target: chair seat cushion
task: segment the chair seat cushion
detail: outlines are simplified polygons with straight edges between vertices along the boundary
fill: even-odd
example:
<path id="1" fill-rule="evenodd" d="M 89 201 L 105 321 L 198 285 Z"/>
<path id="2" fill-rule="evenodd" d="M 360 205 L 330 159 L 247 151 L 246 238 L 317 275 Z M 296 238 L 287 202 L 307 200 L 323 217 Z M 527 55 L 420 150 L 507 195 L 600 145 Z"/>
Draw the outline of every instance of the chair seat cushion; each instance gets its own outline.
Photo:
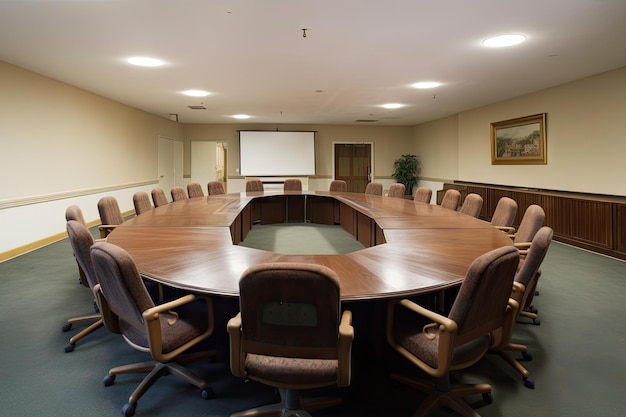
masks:
<path id="1" fill-rule="evenodd" d="M 430 328 L 428 331 L 428 337 L 422 330 L 423 326 L 429 323 L 416 320 L 409 320 L 405 321 L 401 321 L 394 325 L 393 335 L 396 342 L 431 367 L 438 368 L 438 360 L 439 328 Z M 473 362 L 482 357 L 489 347 L 490 339 L 490 335 L 487 334 L 455 348 L 452 360 L 451 369 Z"/>
<path id="2" fill-rule="evenodd" d="M 245 367 L 248 373 L 268 381 L 280 381 L 280 385 L 288 385 L 294 388 L 305 387 L 321 387 L 331 385 L 337 382 L 337 370 L 338 364 L 337 360 L 317 359 L 309 359 L 277 357 L 253 354 L 247 354 L 245 362 Z"/>
<path id="3" fill-rule="evenodd" d="M 198 300 L 175 309 L 177 318 L 173 315 L 161 315 L 160 319 L 161 325 L 163 349 L 163 353 L 169 353 L 183 344 L 202 334 L 206 330 L 208 325 L 207 321 L 206 302 Z M 120 318 L 120 327 L 125 337 L 134 344 L 147 350 L 148 346 L 147 331 L 144 329 L 137 329 Z"/>

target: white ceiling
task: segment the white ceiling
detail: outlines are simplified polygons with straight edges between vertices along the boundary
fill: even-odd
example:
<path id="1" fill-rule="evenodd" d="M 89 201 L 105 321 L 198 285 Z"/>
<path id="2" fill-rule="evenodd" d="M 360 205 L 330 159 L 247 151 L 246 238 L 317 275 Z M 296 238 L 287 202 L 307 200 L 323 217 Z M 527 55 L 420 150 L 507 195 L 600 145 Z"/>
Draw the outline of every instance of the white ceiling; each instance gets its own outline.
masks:
<path id="1" fill-rule="evenodd" d="M 376 120 L 367 125 L 409 126 L 572 81 L 626 65 L 626 0 L 404 0 L 67 0 L 0 0 L 0 56 L 1 60 L 163 117 L 175 112 L 182 123 L 234 123 L 233 114 L 245 113 L 254 117 L 242 123 L 357 124 L 356 120 Z M 487 49 L 480 44 L 488 36 L 510 32 L 526 34 L 528 41 L 507 49 Z M 131 56 L 151 56 L 167 62 L 159 68 L 132 67 L 124 61 Z M 409 86 L 417 81 L 441 81 L 442 86 L 434 90 L 417 90 Z M 205 89 L 213 94 L 203 98 L 189 98 L 180 93 L 188 89 Z M 389 111 L 379 106 L 387 102 L 403 103 L 406 107 Z M 191 110 L 187 106 L 203 104 L 207 110 Z M 304 39 L 301 28 L 308 28 Z"/>

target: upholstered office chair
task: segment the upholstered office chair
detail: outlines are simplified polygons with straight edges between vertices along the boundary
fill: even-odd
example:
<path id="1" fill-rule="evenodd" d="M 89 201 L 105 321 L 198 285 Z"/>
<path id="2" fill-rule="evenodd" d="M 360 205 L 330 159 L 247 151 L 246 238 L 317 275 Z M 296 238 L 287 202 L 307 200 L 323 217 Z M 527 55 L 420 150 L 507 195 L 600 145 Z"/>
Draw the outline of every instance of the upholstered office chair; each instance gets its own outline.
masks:
<path id="1" fill-rule="evenodd" d="M 85 285 L 91 289 L 94 298 L 93 288 L 97 283 L 91 262 L 89 251 L 94 242 L 93 236 L 83 222 L 69 218 L 66 224 L 66 227 L 69 239 L 76 261 L 85 280 Z M 65 333 L 71 329 L 73 324 L 89 322 L 89 326 L 70 338 L 68 343 L 65 347 L 65 352 L 72 352 L 75 348 L 76 343 L 99 328 L 103 325 L 102 318 L 99 312 L 96 314 L 77 317 L 68 319 L 62 329 Z M 93 303 L 99 311 L 97 304 Z"/>
<path id="2" fill-rule="evenodd" d="M 479 194 L 473 193 L 469 193 L 465 198 L 461 207 L 459 211 L 462 213 L 469 215 L 473 217 L 478 218 L 481 212 L 483 203 L 483 198 Z"/>
<path id="3" fill-rule="evenodd" d="M 300 179 L 285 179 L 284 184 L 284 191 L 302 191 L 302 183 Z"/>
<path id="4" fill-rule="evenodd" d="M 149 211 L 153 209 L 152 202 L 151 204 L 149 193 L 142 191 L 140 191 L 133 194 L 133 203 L 135 208 L 136 216 Z"/>
<path id="5" fill-rule="evenodd" d="M 405 194 L 406 190 L 406 188 L 404 184 L 398 183 L 393 183 L 395 184 L 391 184 L 387 195 L 389 197 L 399 198 L 403 198 Z"/>
<path id="6" fill-rule="evenodd" d="M 209 195 L 216 195 L 225 194 L 224 186 L 223 186 L 222 182 L 216 181 L 210 181 L 207 186 Z"/>
<path id="7" fill-rule="evenodd" d="M 501 197 L 498 202 L 491 218 L 491 224 L 495 227 L 509 233 L 514 233 L 515 229 L 512 227 L 516 217 L 518 208 L 516 201 L 508 197 Z"/>
<path id="8" fill-rule="evenodd" d="M 368 183 L 364 192 L 365 194 L 378 195 L 382 196 L 383 192 L 383 187 L 381 183 L 373 182 L 369 182 L 371 183 Z"/>
<path id="9" fill-rule="evenodd" d="M 433 190 L 428 187 L 418 187 L 415 194 L 414 199 L 414 201 L 430 204 L 432 196 L 432 191 Z"/>
<path id="10" fill-rule="evenodd" d="M 169 204 L 169 202 L 163 189 L 159 187 L 158 187 L 151 189 L 151 193 L 153 204 L 154 202 L 154 207 L 160 207 Z"/>
<path id="11" fill-rule="evenodd" d="M 540 267 L 545 257 L 553 237 L 553 231 L 550 227 L 544 226 L 536 233 L 528 250 L 528 253 L 524 261 L 520 263 L 518 270 L 515 276 L 511 296 L 520 306 L 524 306 L 530 296 L 532 297 L 539 274 Z M 524 385 L 529 388 L 534 388 L 534 382 L 530 377 L 529 371 L 519 362 L 510 355 L 507 351 L 514 351 L 521 352 L 523 360 L 532 360 L 532 356 L 525 345 L 513 343 L 511 341 L 514 326 L 522 311 L 519 307 L 514 315 L 509 316 L 510 323 L 498 330 L 493 332 L 492 344 L 490 348 L 490 352 L 497 353 L 518 372 L 521 374 Z"/>
<path id="12" fill-rule="evenodd" d="M 330 183 L 329 190 L 329 191 L 334 192 L 347 192 L 347 185 L 346 181 L 342 180 L 334 180 Z"/>
<path id="13" fill-rule="evenodd" d="M 137 350 L 150 353 L 154 361 L 116 367 L 111 369 L 103 381 L 105 386 L 113 385 L 118 374 L 149 372 L 130 396 L 127 404 L 122 409 L 125 416 L 132 416 L 135 412 L 138 400 L 160 376 L 170 374 L 178 376 L 201 389 L 203 398 L 213 397 L 213 392 L 206 382 L 185 368 L 181 364 L 213 355 L 215 351 L 202 351 L 184 356 L 184 353 L 210 336 L 213 331 L 213 312 L 211 299 L 199 298 L 190 294 L 160 305 L 155 305 L 144 284 L 131 257 L 124 249 L 106 242 L 99 242 L 92 246 L 91 257 L 101 293 L 101 300 L 118 318 L 119 330 L 126 341 Z"/>
<path id="14" fill-rule="evenodd" d="M 442 316 L 407 299 L 391 301 L 388 305 L 387 326 L 387 338 L 390 345 L 414 365 L 432 377 L 435 381 L 414 379 L 408 376 L 392 375 L 393 379 L 427 393 L 427 397 L 412 416 L 425 416 L 438 407 L 447 407 L 464 416 L 478 416 L 471 406 L 463 401 L 463 397 L 481 392 L 484 402 L 491 403 L 491 387 L 487 384 L 450 384 L 450 372 L 466 368 L 477 362 L 488 350 L 490 343 L 490 332 L 504 326 L 508 315 L 513 314 L 518 304 L 509 299 L 519 258 L 517 251 L 513 246 L 505 246 L 489 252 L 477 258 L 469 268 L 448 317 Z"/>
<path id="15" fill-rule="evenodd" d="M 120 224 L 124 222 L 123 217 L 116 198 L 111 196 L 105 196 L 100 199 L 97 204 L 100 218 L 102 223 L 99 227 L 100 235 L 101 238 L 106 238 L 111 231 Z"/>
<path id="16" fill-rule="evenodd" d="M 259 179 L 251 179 L 246 181 L 246 192 L 255 192 L 264 191 L 264 187 L 262 181 Z"/>
<path id="17" fill-rule="evenodd" d="M 178 186 L 171 188 L 171 192 L 172 200 L 175 201 L 181 201 L 186 200 L 189 198 L 186 193 L 183 187 Z"/>
<path id="18" fill-rule="evenodd" d="M 446 208 L 457 211 L 461 197 L 460 191 L 453 189 L 448 189 L 445 193 L 440 206 Z"/>
<path id="19" fill-rule="evenodd" d="M 188 197 L 191 198 L 204 197 L 204 192 L 203 192 L 201 184 L 196 182 L 192 182 L 187 185 L 187 189 Z"/>
<path id="20" fill-rule="evenodd" d="M 315 398 L 300 402 L 299 390 L 331 386 L 347 387 L 351 382 L 351 346 L 354 335 L 350 311 L 341 312 L 339 280 L 333 271 L 323 265 L 290 263 L 269 263 L 252 266 L 244 272 L 240 280 L 240 313 L 227 323 L 231 347 L 230 359 L 232 372 L 235 376 L 251 379 L 279 389 L 282 402 L 234 414 L 230 417 L 257 416 L 309 416 L 308 412 L 340 404 L 340 398 Z"/>
<path id="21" fill-rule="evenodd" d="M 537 231 L 543 226 L 545 218 L 545 211 L 538 205 L 533 204 L 533 205 L 528 206 L 524 213 L 524 215 L 516 232 L 510 235 L 513 240 L 514 246 L 520 250 L 520 255 L 524 257 Z"/>
<path id="22" fill-rule="evenodd" d="M 81 209 L 76 205 L 71 205 L 66 208 L 65 215 L 66 221 L 74 220 L 77 221 L 86 227 L 86 222 L 83 214 Z M 80 265 L 77 260 L 77 264 L 79 273 L 79 282 L 86 287 L 89 287 L 89 285 L 85 275 Z M 63 330 L 65 331 L 69 330 L 69 327 L 67 330 Z"/>

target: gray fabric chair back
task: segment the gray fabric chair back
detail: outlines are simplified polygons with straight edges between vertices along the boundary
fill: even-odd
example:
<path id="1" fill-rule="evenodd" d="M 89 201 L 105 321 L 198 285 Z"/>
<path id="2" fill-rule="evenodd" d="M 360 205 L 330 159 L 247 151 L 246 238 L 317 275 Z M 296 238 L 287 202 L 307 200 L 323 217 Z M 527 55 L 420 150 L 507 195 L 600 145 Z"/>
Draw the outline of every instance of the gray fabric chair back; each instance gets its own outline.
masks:
<path id="1" fill-rule="evenodd" d="M 184 189 L 185 188 L 179 187 L 178 186 L 171 189 L 171 194 L 173 201 L 181 201 L 186 200 L 189 198 L 188 197 Z"/>
<path id="2" fill-rule="evenodd" d="M 388 193 L 388 197 L 401 198 L 403 198 L 405 194 L 406 190 L 406 188 L 404 184 L 399 183 L 395 183 L 390 186 Z"/>
<path id="3" fill-rule="evenodd" d="M 212 181 L 207 184 L 208 189 L 208 194 L 211 195 L 218 195 L 225 194 L 225 191 L 222 183 L 218 181 Z"/>
<path id="4" fill-rule="evenodd" d="M 430 204 L 432 196 L 432 191 L 433 190 L 428 187 L 418 187 L 415 194 L 414 199 L 415 201 Z"/>
<path id="5" fill-rule="evenodd" d="M 369 182 L 371 183 L 368 183 L 364 192 L 365 194 L 378 195 L 382 196 L 383 192 L 383 187 L 381 183 L 373 182 Z"/>
<path id="6" fill-rule="evenodd" d="M 65 214 L 66 221 L 74 220 L 82 224 L 82 225 L 86 225 L 86 224 L 81 208 L 76 205 L 72 205 L 68 207 L 67 208 Z"/>
<path id="7" fill-rule="evenodd" d="M 98 209 L 100 217 L 102 224 L 107 225 L 117 225 L 122 224 L 124 220 L 122 215 L 116 198 L 111 196 L 107 196 L 100 199 L 98 203 Z"/>
<path id="8" fill-rule="evenodd" d="M 302 191 L 302 184 L 300 179 L 286 179 L 284 182 L 284 191 Z"/>
<path id="9" fill-rule="evenodd" d="M 155 306 L 130 255 L 122 248 L 106 242 L 96 242 L 91 249 L 91 255 L 95 273 L 105 298 L 110 308 L 120 319 L 120 326 L 125 335 L 129 325 L 137 332 L 143 335 L 146 331 L 142 312 Z"/>
<path id="10" fill-rule="evenodd" d="M 160 207 L 169 204 L 169 202 L 163 189 L 159 187 L 158 187 L 151 189 L 151 193 L 153 204 L 154 202 L 154 207 Z"/>
<path id="11" fill-rule="evenodd" d="M 333 180 L 330 185 L 329 190 L 329 191 L 334 192 L 347 192 L 347 185 L 346 181 L 342 180 Z"/>
<path id="12" fill-rule="evenodd" d="M 192 182 L 187 185 L 187 189 L 188 195 L 189 198 L 193 198 L 204 197 L 204 192 L 203 192 L 201 184 L 196 182 Z"/>
<path id="13" fill-rule="evenodd" d="M 264 187 L 262 181 L 257 179 L 253 179 L 255 180 L 247 180 L 246 183 L 246 192 L 257 192 L 264 191 Z"/>
<path id="14" fill-rule="evenodd" d="M 515 277 L 515 281 L 521 283 L 527 288 L 535 275 L 539 270 L 542 263 L 546 255 L 553 237 L 553 231 L 550 227 L 544 226 L 536 233 L 529 248 L 528 253 L 520 265 Z"/>
<path id="15" fill-rule="evenodd" d="M 460 212 L 471 216 L 477 218 L 478 218 L 481 212 L 483 203 L 483 198 L 479 194 L 473 193 L 469 193 L 466 197 L 461 207 Z"/>
<path id="16" fill-rule="evenodd" d="M 78 221 L 69 219 L 66 224 L 66 228 L 71 246 L 75 257 L 86 278 L 89 287 L 93 290 L 98 283 L 93 266 L 90 253 L 91 248 L 94 243 L 94 239 L 88 228 L 83 224 Z"/>
<path id="17" fill-rule="evenodd" d="M 543 226 L 545 218 L 545 211 L 538 205 L 530 205 L 526 210 L 515 235 L 514 239 L 514 243 L 532 242 L 533 239 L 538 230 Z"/>
<path id="18" fill-rule="evenodd" d="M 501 327 L 504 322 L 506 310 L 519 260 L 519 255 L 517 249 L 511 246 L 505 246 L 491 251 L 477 258 L 470 266 L 457 295 L 448 317 L 457 323 L 458 329 L 455 345 L 459 346 Z"/>
<path id="19" fill-rule="evenodd" d="M 515 220 L 517 213 L 518 206 L 515 200 L 508 197 L 503 197 L 499 199 L 491 219 L 491 224 L 495 226 L 507 227 L 511 227 Z"/>
<path id="20" fill-rule="evenodd" d="M 444 195 L 442 200 L 441 207 L 457 211 L 461 197 L 460 191 L 453 189 L 448 189 Z"/>
<path id="21" fill-rule="evenodd" d="M 268 263 L 252 266 L 244 272 L 240 280 L 240 306 L 245 352 L 285 357 L 331 359 L 337 358 L 338 329 L 341 313 L 339 280 L 333 271 L 323 265 L 292 263 Z M 329 353 L 334 357 L 326 357 Z"/>
<path id="22" fill-rule="evenodd" d="M 143 213 L 147 212 L 153 209 L 153 207 L 150 201 L 150 197 L 147 192 L 140 191 L 133 194 L 133 202 L 135 209 L 136 214 L 139 215 Z"/>

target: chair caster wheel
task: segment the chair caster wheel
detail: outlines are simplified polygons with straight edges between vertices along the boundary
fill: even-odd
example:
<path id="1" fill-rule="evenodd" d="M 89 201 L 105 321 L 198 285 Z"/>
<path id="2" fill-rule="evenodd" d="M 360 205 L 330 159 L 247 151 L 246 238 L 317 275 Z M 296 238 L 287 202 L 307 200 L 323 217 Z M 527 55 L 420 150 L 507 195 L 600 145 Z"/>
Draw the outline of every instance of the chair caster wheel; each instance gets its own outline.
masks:
<path id="1" fill-rule="evenodd" d="M 72 327 L 72 324 L 68 323 L 69 324 L 65 324 L 62 328 L 62 331 L 65 332 L 69 331 Z"/>
<path id="2" fill-rule="evenodd" d="M 531 361 L 533 359 L 532 354 L 531 354 L 527 352 L 522 352 L 522 359 L 526 361 Z"/>
<path id="3" fill-rule="evenodd" d="M 68 353 L 74 351 L 75 347 L 75 344 L 71 343 L 67 344 L 64 349 L 66 353 Z"/>
<path id="4" fill-rule="evenodd" d="M 206 400 L 211 399 L 215 397 L 215 393 L 214 392 L 210 387 L 206 387 L 206 388 L 201 390 L 201 394 L 202 398 Z"/>
<path id="5" fill-rule="evenodd" d="M 524 386 L 530 389 L 534 389 L 535 385 L 535 383 L 533 379 L 529 378 L 523 378 L 523 382 Z"/>
<path id="6" fill-rule="evenodd" d="M 493 397 L 491 393 L 483 393 L 482 396 L 483 401 L 487 404 L 492 404 L 493 400 Z"/>
<path id="7" fill-rule="evenodd" d="M 115 381 L 115 375 L 107 375 L 103 380 L 103 384 L 106 386 L 112 386 Z"/>
<path id="8" fill-rule="evenodd" d="M 126 417 L 130 417 L 134 415 L 135 413 L 136 408 L 136 404 L 132 404 L 128 403 L 124 405 L 122 409 L 123 415 Z"/>

